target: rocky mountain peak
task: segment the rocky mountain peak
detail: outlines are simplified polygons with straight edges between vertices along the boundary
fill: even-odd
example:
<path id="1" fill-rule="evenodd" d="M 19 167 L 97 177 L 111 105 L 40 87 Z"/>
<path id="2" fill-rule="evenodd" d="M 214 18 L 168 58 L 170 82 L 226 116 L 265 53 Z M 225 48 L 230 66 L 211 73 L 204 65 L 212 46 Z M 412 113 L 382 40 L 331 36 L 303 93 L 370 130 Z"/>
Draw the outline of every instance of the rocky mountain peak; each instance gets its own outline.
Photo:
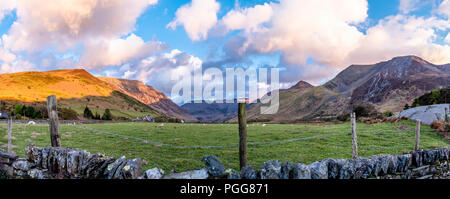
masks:
<path id="1" fill-rule="evenodd" d="M 315 87 L 309 83 L 305 81 L 299 81 L 299 82 L 290 88 L 291 89 L 302 89 Z"/>

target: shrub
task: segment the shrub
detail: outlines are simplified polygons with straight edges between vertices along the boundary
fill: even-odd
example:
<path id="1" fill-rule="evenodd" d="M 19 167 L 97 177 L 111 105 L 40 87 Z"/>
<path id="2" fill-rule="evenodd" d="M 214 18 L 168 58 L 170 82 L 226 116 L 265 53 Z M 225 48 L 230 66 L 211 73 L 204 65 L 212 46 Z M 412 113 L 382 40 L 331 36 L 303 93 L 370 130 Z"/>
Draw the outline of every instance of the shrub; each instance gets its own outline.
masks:
<path id="1" fill-rule="evenodd" d="M 432 123 L 430 127 L 433 129 L 435 129 L 440 132 L 445 132 L 446 128 L 445 123 L 444 121 L 436 121 Z"/>
<path id="2" fill-rule="evenodd" d="M 340 114 L 342 115 L 338 115 L 336 119 L 343 122 L 349 121 L 347 120 L 351 117 L 350 116 L 349 114 Z"/>
<path id="3" fill-rule="evenodd" d="M 94 116 L 91 110 L 86 106 L 84 110 L 83 117 L 87 119 L 93 119 Z"/>
<path id="4" fill-rule="evenodd" d="M 78 118 L 78 114 L 73 109 L 69 108 L 64 108 L 60 109 L 58 114 L 61 119 L 64 120 L 77 120 Z"/>
<path id="5" fill-rule="evenodd" d="M 112 120 L 113 117 L 111 113 L 110 109 L 106 109 L 102 117 L 102 120 Z"/>
<path id="6" fill-rule="evenodd" d="M 388 111 L 384 113 L 384 116 L 389 117 L 393 116 L 393 113 L 390 111 Z"/>

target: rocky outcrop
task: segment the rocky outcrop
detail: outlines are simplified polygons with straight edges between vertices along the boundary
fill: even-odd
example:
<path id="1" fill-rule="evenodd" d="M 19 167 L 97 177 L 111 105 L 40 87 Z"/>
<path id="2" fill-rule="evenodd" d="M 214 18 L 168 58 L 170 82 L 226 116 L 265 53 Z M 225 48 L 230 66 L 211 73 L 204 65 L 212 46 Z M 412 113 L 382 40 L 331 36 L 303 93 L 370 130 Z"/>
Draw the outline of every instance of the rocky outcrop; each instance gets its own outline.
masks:
<path id="1" fill-rule="evenodd" d="M 445 109 L 447 108 L 449 112 L 447 113 L 450 118 L 450 104 L 438 104 L 434 105 L 422 106 L 408 109 L 403 111 L 398 115 L 392 116 L 393 117 L 400 118 L 405 117 L 412 120 L 417 121 L 415 120 L 420 120 L 422 124 L 431 125 L 433 122 L 438 121 L 445 120 Z"/>

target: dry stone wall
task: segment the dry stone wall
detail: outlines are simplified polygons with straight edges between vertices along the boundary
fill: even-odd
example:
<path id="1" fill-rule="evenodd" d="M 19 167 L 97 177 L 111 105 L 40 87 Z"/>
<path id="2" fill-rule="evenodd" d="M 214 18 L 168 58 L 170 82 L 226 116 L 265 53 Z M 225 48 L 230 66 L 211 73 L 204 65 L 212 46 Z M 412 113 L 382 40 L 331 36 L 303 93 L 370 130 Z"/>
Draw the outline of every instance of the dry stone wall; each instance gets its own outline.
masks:
<path id="1" fill-rule="evenodd" d="M 429 150 L 423 150 L 397 155 L 380 155 L 367 158 L 345 159 L 327 159 L 307 165 L 299 163 L 295 164 L 288 162 L 282 163 L 277 160 L 264 162 L 260 168 L 245 167 L 239 172 L 232 169 L 226 169 L 218 158 L 213 156 L 205 156 L 202 160 L 205 164 L 205 168 L 179 173 L 164 174 L 163 169 L 155 168 L 144 171 L 141 166 L 142 162 L 139 158 L 130 160 L 123 157 L 117 159 L 98 153 L 92 154 L 87 151 L 56 147 L 36 147 L 32 143 L 26 147 L 26 158 L 20 158 L 16 155 L 6 153 L 0 150 L 0 179 L 121 179 L 374 179 L 450 179 L 449 147 Z"/>

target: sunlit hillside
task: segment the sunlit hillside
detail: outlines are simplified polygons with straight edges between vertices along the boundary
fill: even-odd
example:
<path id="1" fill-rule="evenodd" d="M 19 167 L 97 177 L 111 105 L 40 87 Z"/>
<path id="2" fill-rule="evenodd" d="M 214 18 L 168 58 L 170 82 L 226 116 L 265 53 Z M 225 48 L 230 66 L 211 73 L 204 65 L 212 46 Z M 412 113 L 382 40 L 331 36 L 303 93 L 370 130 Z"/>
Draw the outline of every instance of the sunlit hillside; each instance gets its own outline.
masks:
<path id="1" fill-rule="evenodd" d="M 120 117 L 132 118 L 149 114 L 154 115 L 161 115 L 150 107 L 131 97 L 118 91 L 105 82 L 95 77 L 84 70 L 78 69 L 72 70 L 59 70 L 44 72 L 25 72 L 0 75 L 0 100 L 7 101 L 11 103 L 26 103 L 41 104 L 46 102 L 47 96 L 52 95 L 57 96 L 60 107 L 70 108 L 76 111 L 79 115 L 83 115 L 83 111 L 86 106 L 92 109 L 94 113 L 102 114 L 105 109 L 110 109 L 115 116 Z"/>

